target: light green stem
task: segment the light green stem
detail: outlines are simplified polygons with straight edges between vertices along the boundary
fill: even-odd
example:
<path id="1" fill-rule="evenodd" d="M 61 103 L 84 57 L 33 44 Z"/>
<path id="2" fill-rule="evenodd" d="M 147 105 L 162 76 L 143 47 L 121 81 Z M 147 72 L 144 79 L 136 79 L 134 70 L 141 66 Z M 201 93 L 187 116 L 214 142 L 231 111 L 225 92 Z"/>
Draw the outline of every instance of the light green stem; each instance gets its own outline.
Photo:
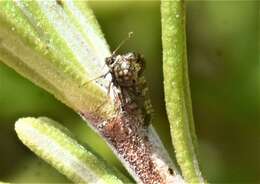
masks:
<path id="1" fill-rule="evenodd" d="M 74 138 L 69 130 L 64 127 L 56 122 L 50 119 L 42 117 L 44 118 L 22 118 L 17 121 L 15 125 L 15 129 L 21 141 L 40 157 L 46 161 L 54 167 L 60 172 L 65 175 L 75 183 L 85 183 L 116 184 L 120 183 L 131 182 L 119 172 L 112 168 L 107 166 L 103 160 L 95 155 L 89 148 L 81 146 Z"/>
<path id="2" fill-rule="evenodd" d="M 202 178 L 197 157 L 197 145 L 192 110 L 188 76 L 186 43 L 185 16 L 185 9 L 183 0 L 174 1 L 162 1 L 161 4 L 162 28 L 163 56 L 164 83 L 166 107 L 171 129 L 172 140 L 175 148 L 176 156 L 178 162 L 185 180 L 189 183 L 204 183 L 204 179 Z"/>

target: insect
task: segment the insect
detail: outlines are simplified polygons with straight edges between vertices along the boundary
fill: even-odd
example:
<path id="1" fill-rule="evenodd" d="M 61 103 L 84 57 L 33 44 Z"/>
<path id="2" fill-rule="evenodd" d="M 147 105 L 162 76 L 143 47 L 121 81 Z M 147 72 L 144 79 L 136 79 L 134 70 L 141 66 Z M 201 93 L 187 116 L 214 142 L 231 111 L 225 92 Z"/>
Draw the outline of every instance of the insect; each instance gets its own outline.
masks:
<path id="1" fill-rule="evenodd" d="M 144 62 L 143 57 L 139 54 L 131 52 L 123 55 L 117 55 L 113 53 L 110 57 L 107 57 L 105 61 L 109 69 L 109 71 L 112 77 L 112 81 L 111 81 L 115 87 L 120 89 L 121 93 L 119 97 L 122 103 L 123 107 L 130 103 L 132 103 L 135 101 L 134 99 L 142 94 L 140 83 L 140 78 L 143 72 L 144 68 Z"/>
<path id="2" fill-rule="evenodd" d="M 105 58 L 105 63 L 110 71 L 100 77 L 105 77 L 107 74 L 111 74 L 112 78 L 108 88 L 108 95 L 112 84 L 118 89 L 118 96 L 121 103 L 122 110 L 123 112 L 128 111 L 133 111 L 139 108 L 144 112 L 145 116 L 145 121 L 150 121 L 150 115 L 152 111 L 150 100 L 147 93 L 146 81 L 142 75 L 145 67 L 145 62 L 143 56 L 139 54 L 134 52 L 130 52 L 125 54 L 119 55 L 121 54 L 116 54 L 117 50 L 129 39 L 131 38 L 133 33 L 131 31 L 127 38 L 122 41 L 116 49 L 112 52 L 111 56 Z"/>
<path id="3" fill-rule="evenodd" d="M 106 58 L 105 62 L 109 69 L 109 73 L 111 74 L 112 78 L 112 82 L 115 87 L 120 88 L 120 92 L 119 97 L 122 104 L 123 112 L 128 108 L 128 109 L 132 110 L 139 107 L 148 114 L 152 113 L 151 103 L 147 93 L 148 89 L 146 85 L 146 82 L 143 76 L 145 65 L 144 57 L 138 53 L 132 52 L 127 53 L 122 55 L 115 53 L 128 39 L 130 39 L 133 33 L 131 31 L 127 38 L 121 42 L 112 54 L 112 55 Z"/>

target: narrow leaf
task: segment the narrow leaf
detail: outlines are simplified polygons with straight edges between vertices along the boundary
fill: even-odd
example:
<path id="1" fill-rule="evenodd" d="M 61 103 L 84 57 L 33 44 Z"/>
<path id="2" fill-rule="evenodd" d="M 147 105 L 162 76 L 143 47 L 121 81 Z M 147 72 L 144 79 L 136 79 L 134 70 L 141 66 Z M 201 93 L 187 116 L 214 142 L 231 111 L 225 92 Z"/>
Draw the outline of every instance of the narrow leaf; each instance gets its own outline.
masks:
<path id="1" fill-rule="evenodd" d="M 84 147 L 80 145 L 66 128 L 54 121 L 50 119 L 42 117 L 43 118 L 22 118 L 17 121 L 15 125 L 15 129 L 21 141 L 30 149 L 34 152 L 40 157 L 46 161 L 54 167 L 60 172 L 65 175 L 75 183 L 101 183 L 105 184 L 116 183 L 120 183 L 131 182 L 119 172 L 112 168 L 107 166 L 107 164 L 99 157 L 91 151 L 88 147 Z"/>
<path id="2" fill-rule="evenodd" d="M 89 30 L 81 29 L 75 22 L 71 20 L 62 7 L 57 5 L 56 1 L 0 1 L 0 59 L 15 70 L 47 90 L 76 111 L 87 112 L 91 112 L 92 116 L 96 116 L 109 117 L 114 110 L 113 103 L 109 103 L 110 99 L 107 95 L 104 88 L 95 82 L 87 82 L 105 72 L 101 70 L 104 57 L 109 54 L 109 50 L 99 30 L 95 32 L 95 37 L 85 33 Z M 79 15 L 78 20 L 85 20 L 84 25 L 92 26 L 93 21 L 86 19 L 83 15 Z M 103 47 L 99 46 L 100 50 L 93 46 L 95 42 L 102 43 Z M 108 84 L 108 81 L 102 79 L 98 81 L 103 85 Z M 97 112 L 96 109 L 103 103 L 105 104 Z M 90 10 L 86 8 L 87 14 L 93 14 Z M 94 27 L 98 30 L 98 26 Z M 87 83 L 87 85 L 82 84 Z"/>
<path id="3" fill-rule="evenodd" d="M 172 141 L 175 149 L 177 160 L 181 168 L 183 176 L 188 183 L 204 183 L 204 179 L 202 178 L 196 153 L 196 138 L 192 112 L 189 84 L 187 66 L 186 40 L 185 21 L 185 13 L 184 2 L 183 0 L 173 1 L 162 1 L 161 4 L 162 28 L 163 56 L 164 84 L 166 107 L 171 129 Z"/>

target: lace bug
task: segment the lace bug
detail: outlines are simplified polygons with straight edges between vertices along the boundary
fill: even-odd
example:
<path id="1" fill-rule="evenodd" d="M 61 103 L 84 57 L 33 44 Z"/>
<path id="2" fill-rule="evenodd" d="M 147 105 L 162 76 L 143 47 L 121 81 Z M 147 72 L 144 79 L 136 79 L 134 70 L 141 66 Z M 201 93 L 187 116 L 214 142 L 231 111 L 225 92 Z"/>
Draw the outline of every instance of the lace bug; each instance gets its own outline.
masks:
<path id="1" fill-rule="evenodd" d="M 146 81 L 142 75 L 145 67 L 145 62 L 143 56 L 138 53 L 132 52 L 120 55 L 121 54 L 116 54 L 117 50 L 129 39 L 130 39 L 133 33 L 131 31 L 127 38 L 122 41 L 109 57 L 105 58 L 105 63 L 108 67 L 109 71 L 103 75 L 95 79 L 103 77 L 109 74 L 113 77 L 108 87 L 108 94 L 110 93 L 111 83 L 117 90 L 117 94 L 121 103 L 121 107 L 122 107 L 121 111 L 134 111 L 138 109 L 143 110 L 145 117 L 145 121 L 150 122 L 150 115 L 152 111 L 151 103 L 147 93 L 148 89 L 146 86 Z M 90 80 L 92 81 L 96 79 Z"/>

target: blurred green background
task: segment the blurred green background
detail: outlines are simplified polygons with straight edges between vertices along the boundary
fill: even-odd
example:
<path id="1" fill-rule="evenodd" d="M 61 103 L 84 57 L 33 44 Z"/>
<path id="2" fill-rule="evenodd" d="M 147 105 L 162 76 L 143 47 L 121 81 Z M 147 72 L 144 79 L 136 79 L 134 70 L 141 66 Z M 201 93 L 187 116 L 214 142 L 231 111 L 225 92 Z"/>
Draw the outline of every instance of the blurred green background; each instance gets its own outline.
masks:
<path id="1" fill-rule="evenodd" d="M 199 141 L 200 157 L 202 172 L 209 182 L 216 183 L 260 183 L 260 90 L 259 35 L 259 1 L 187 1 L 187 35 L 190 81 L 196 130 Z M 46 92 L 37 87 L 0 62 L 0 181 L 17 182 L 69 182 L 69 181 L 37 157 L 19 142 L 14 130 L 14 123 L 19 117 L 35 116 L 47 116 L 61 122 L 75 134 L 80 141 L 87 143 L 109 162 L 123 169 L 104 142 L 94 133 L 86 125 L 75 113 L 59 102 Z M 112 51 L 126 35 L 130 31 L 134 31 L 134 38 L 123 47 L 119 52 L 138 51 L 144 55 L 147 63 L 146 74 L 150 89 L 157 120 L 155 125 L 168 149 L 172 153 L 168 123 L 165 112 L 163 94 L 162 55 L 160 17 L 160 3 L 156 1 L 91 1 L 90 5 L 94 11 L 110 46 Z"/>

